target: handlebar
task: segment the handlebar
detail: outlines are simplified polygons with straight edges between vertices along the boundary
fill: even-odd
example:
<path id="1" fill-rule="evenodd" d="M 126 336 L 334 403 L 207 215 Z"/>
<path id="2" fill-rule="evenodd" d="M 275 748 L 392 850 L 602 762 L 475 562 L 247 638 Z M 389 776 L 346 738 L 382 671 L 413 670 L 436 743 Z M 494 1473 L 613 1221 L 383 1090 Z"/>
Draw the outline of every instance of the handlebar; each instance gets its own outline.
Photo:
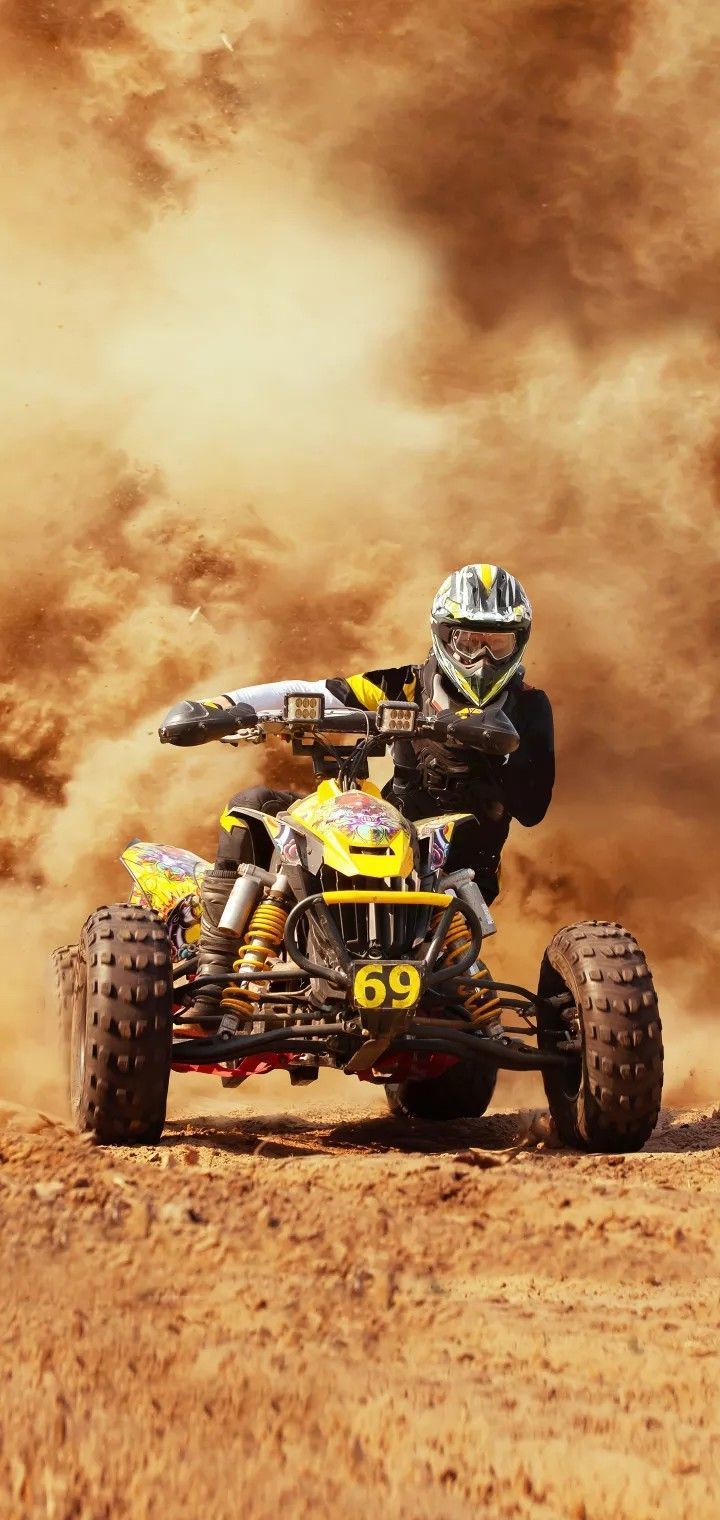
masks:
<path id="1" fill-rule="evenodd" d="M 213 709 L 203 702 L 184 700 L 170 709 L 158 731 L 160 743 L 171 743 L 177 746 L 186 747 L 196 746 L 214 740 L 238 736 L 244 731 L 258 729 L 258 715 L 252 707 L 242 704 L 229 708 Z"/>
<path id="2" fill-rule="evenodd" d="M 496 713 L 447 711 L 426 716 L 413 704 L 389 704 L 394 714 L 414 716 L 414 727 L 386 726 L 386 713 L 379 724 L 379 714 L 370 711 L 330 709 L 317 719 L 286 717 L 278 712 L 258 712 L 247 704 L 215 709 L 197 701 L 183 701 L 170 710 L 159 730 L 160 741 L 186 747 L 194 746 L 214 740 L 260 742 L 271 735 L 284 736 L 294 739 L 315 735 L 338 736 L 346 734 L 389 746 L 401 738 L 426 737 L 442 744 L 451 741 L 459 746 L 478 749 L 489 755 L 506 756 L 516 749 L 519 743 L 517 731 L 502 711 Z"/>

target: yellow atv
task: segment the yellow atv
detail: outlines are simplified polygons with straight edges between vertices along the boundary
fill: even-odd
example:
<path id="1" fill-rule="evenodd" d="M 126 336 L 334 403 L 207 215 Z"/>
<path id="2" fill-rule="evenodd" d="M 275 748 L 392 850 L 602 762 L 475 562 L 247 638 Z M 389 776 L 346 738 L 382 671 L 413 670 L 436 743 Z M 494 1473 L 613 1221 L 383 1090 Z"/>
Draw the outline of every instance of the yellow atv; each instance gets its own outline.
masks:
<path id="1" fill-rule="evenodd" d="M 240 707 L 189 720 L 201 728 L 197 741 L 258 742 L 277 735 L 314 763 L 316 790 L 275 817 L 241 808 L 237 819 L 267 848 L 255 850 L 256 863 L 241 866 L 220 924 L 237 938 L 234 971 L 223 979 L 196 977 L 201 880 L 209 865 L 187 851 L 135 841 L 121 857 L 134 879 L 129 903 L 100 908 L 87 919 L 77 947 L 65 947 L 51 959 L 50 998 L 66 1051 L 74 1123 L 108 1143 L 153 1142 L 162 1134 L 170 1071 L 217 1073 L 227 1086 L 281 1067 L 295 1084 L 312 1082 L 325 1065 L 385 1087 L 392 1112 L 424 1120 L 480 1116 L 491 1101 L 498 1069 L 540 1069 L 555 1125 L 566 1143 L 593 1150 L 631 1151 L 644 1145 L 659 1115 L 663 1054 L 657 1002 L 650 974 L 636 942 L 620 925 L 587 921 L 556 933 L 542 961 L 538 991 L 492 979 L 481 957 L 483 941 L 496 927 L 471 871 L 449 869 L 453 840 L 469 819 L 462 813 L 409 823 L 368 778 L 368 761 L 402 737 L 448 737 L 496 756 L 512 752 L 519 738 L 503 713 L 423 716 L 414 704 L 386 702 L 374 713 L 325 709 L 321 694 L 297 693 L 287 697 L 282 715 Z M 217 1010 L 203 1016 L 189 1010 L 199 989 L 211 980 L 217 988 Z"/>

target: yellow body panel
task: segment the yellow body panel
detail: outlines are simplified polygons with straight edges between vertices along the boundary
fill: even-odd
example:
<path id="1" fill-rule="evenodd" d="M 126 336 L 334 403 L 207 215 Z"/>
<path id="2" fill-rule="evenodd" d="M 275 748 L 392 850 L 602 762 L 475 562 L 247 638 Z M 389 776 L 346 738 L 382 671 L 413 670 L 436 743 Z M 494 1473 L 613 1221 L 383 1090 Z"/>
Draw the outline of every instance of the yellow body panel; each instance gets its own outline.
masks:
<path id="1" fill-rule="evenodd" d="M 378 889 L 377 891 L 364 889 L 356 890 L 349 889 L 329 891 L 322 895 L 326 904 L 378 904 L 416 906 L 430 906 L 440 908 L 448 907 L 455 899 L 451 893 L 436 893 L 425 891 L 395 891 Z"/>
<path id="2" fill-rule="evenodd" d="M 123 851 L 120 859 L 132 877 L 140 900 L 164 918 L 185 899 L 198 893 L 205 873 L 211 868 L 209 863 L 191 852 L 143 841 L 135 841 Z"/>
<path id="3" fill-rule="evenodd" d="M 301 800 L 304 804 L 316 800 L 323 803 L 348 795 L 340 790 L 336 781 L 327 779 L 319 782 L 316 792 Z M 370 779 L 366 779 L 361 783 L 360 790 L 366 795 L 378 799 L 382 799 L 382 792 Z M 294 804 L 290 811 L 296 808 L 298 804 Z"/>
<path id="4" fill-rule="evenodd" d="M 286 817 L 322 841 L 324 864 L 344 875 L 386 878 L 390 876 L 405 878 L 411 873 L 414 864 L 411 832 L 407 822 L 395 807 L 384 800 L 374 784 L 366 781 L 357 789 L 344 793 L 335 780 L 322 781 L 315 793 L 291 805 Z"/>
<path id="5" fill-rule="evenodd" d="M 150 907 L 164 920 L 175 959 L 181 958 L 197 945 L 200 934 L 201 903 L 200 892 L 204 876 L 211 868 L 211 864 L 191 852 L 150 842 L 135 841 L 122 853 L 121 860 L 133 879 L 129 903 Z"/>

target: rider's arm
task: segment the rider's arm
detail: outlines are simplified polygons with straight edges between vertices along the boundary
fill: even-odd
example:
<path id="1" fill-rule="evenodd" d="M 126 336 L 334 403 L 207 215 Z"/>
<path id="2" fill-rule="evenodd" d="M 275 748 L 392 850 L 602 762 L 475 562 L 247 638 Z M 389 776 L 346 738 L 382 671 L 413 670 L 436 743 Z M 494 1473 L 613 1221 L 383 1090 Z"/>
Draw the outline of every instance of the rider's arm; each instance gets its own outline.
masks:
<path id="1" fill-rule="evenodd" d="M 324 695 L 326 709 L 338 711 L 348 708 L 375 711 L 383 698 L 412 700 L 415 688 L 415 676 L 411 666 L 355 676 L 332 678 L 325 680 L 293 680 L 251 685 L 201 700 L 186 700 L 174 706 L 166 716 L 160 729 L 161 742 L 189 745 L 205 742 L 213 725 L 213 714 L 218 715 L 223 710 L 243 706 L 258 712 L 282 712 L 285 695 L 306 692 L 316 692 Z M 209 722 L 204 724 L 198 721 L 208 718 Z"/>
<path id="2" fill-rule="evenodd" d="M 345 677 L 335 677 L 324 680 L 288 680 L 239 688 L 207 701 L 206 706 L 230 706 L 245 702 L 259 711 L 282 711 L 285 695 L 307 691 L 324 694 L 326 709 L 349 709 L 375 711 L 383 699 L 413 701 L 415 696 L 416 676 L 413 667 L 400 667 Z"/>
<path id="3" fill-rule="evenodd" d="M 534 826 L 544 818 L 551 800 L 555 776 L 554 737 L 552 708 L 547 695 L 542 690 L 526 689 L 521 696 L 521 718 L 518 714 L 521 737 L 520 746 L 510 757 L 499 775 L 504 804 L 508 812 L 526 827 Z"/>
<path id="4" fill-rule="evenodd" d="M 270 683 L 255 684 L 242 688 L 237 688 L 214 699 L 220 705 L 231 706 L 241 703 L 247 703 L 257 711 L 282 712 L 285 695 L 304 692 L 312 692 L 324 695 L 326 708 L 341 708 L 344 704 L 332 695 L 325 680 L 286 680 Z"/>

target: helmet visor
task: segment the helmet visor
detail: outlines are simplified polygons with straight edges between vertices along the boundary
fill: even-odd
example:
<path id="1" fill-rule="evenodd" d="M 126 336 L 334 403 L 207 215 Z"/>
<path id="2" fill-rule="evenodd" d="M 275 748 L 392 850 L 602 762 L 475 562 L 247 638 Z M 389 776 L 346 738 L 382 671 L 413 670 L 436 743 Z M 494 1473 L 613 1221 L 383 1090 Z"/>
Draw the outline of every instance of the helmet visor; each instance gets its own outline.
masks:
<path id="1" fill-rule="evenodd" d="M 481 664 L 486 656 L 496 663 L 501 663 L 511 658 L 517 648 L 517 635 L 513 632 L 460 629 L 453 629 L 446 641 L 449 652 L 458 665 L 467 670 L 471 671 Z"/>

